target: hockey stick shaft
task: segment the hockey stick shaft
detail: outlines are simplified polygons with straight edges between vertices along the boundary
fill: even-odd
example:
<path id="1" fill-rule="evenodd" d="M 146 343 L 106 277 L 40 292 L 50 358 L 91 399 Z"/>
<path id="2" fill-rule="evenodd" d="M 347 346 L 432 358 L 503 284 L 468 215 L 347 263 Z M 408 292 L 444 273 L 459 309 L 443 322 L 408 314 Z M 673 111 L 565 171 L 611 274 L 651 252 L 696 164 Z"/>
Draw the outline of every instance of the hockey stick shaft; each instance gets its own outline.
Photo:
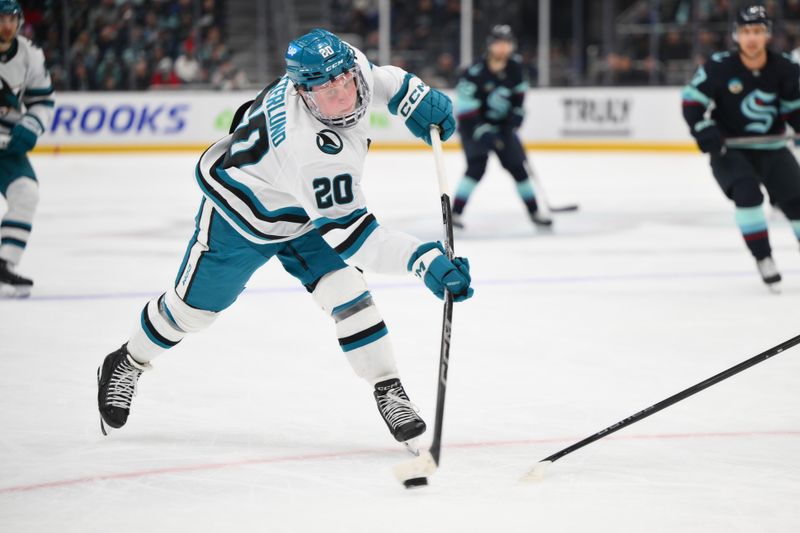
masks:
<path id="1" fill-rule="evenodd" d="M 540 463 L 549 462 L 551 463 L 583 447 L 648 417 L 705 389 L 770 358 L 800 343 L 800 334 L 757 355 L 680 392 L 642 410 L 584 439 L 541 460 Z"/>
<path id="2" fill-rule="evenodd" d="M 729 147 L 734 147 L 746 144 L 760 144 L 771 143 L 781 141 L 787 141 L 785 142 L 800 140 L 800 134 L 787 135 L 780 134 L 776 135 L 766 135 L 758 136 L 736 137 L 725 139 L 725 145 Z"/>
<path id="3" fill-rule="evenodd" d="M 437 391 L 436 412 L 432 443 L 429 451 L 436 464 L 440 463 L 441 442 L 448 371 L 453 303 L 453 295 L 445 289 L 445 300 L 444 304 Z M 442 146 L 438 127 L 433 126 L 430 131 L 441 201 L 445 240 L 444 244 L 446 256 L 452 260 L 453 256 L 453 231 L 451 207 L 445 170 Z"/>

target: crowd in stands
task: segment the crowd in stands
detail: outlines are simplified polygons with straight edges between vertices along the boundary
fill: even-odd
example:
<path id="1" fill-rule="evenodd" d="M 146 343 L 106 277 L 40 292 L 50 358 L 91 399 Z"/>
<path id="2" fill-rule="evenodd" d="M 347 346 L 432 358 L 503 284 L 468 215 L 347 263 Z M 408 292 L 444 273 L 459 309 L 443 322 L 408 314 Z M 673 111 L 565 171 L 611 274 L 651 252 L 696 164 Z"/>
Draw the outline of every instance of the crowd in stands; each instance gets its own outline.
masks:
<path id="1" fill-rule="evenodd" d="M 552 2 L 553 20 L 550 48 L 550 77 L 552 85 L 639 85 L 684 84 L 697 67 L 714 52 L 730 48 L 732 23 L 740 3 L 734 0 L 660 0 L 658 14 L 652 12 L 654 3 L 648 0 L 618 0 L 611 49 L 605 49 L 608 40 L 599 34 L 590 35 L 590 27 L 598 28 L 585 20 L 584 50 L 579 55 L 581 65 L 574 65 L 570 2 Z M 413 0 L 408 2 L 392 2 L 392 63 L 417 73 L 437 87 L 453 87 L 459 71 L 460 0 Z M 473 24 L 475 39 L 474 57 L 479 57 L 482 52 L 482 37 L 493 23 L 510 23 L 518 36 L 518 50 L 527 66 L 530 79 L 535 84 L 537 76 L 536 55 L 537 2 L 486 0 L 474 0 Z M 336 31 L 354 35 L 371 60 L 376 61 L 378 52 L 378 9 L 376 0 L 331 0 L 334 27 Z M 777 23 L 772 47 L 786 52 L 800 45 L 800 0 L 766 0 L 765 5 Z M 655 15 L 658 25 L 653 24 Z"/>
<path id="2" fill-rule="evenodd" d="M 249 84 L 244 72 L 235 65 L 225 40 L 225 0 L 25 0 L 23 34 L 42 46 L 57 90 L 138 90 L 181 87 L 227 89 L 244 88 Z M 715 51 L 731 48 L 731 25 L 740 3 L 735 0 L 615 0 L 619 12 L 615 13 L 613 36 L 601 35 L 597 25 L 584 20 L 583 50 L 575 54 L 570 2 L 552 2 L 553 18 L 550 46 L 550 78 L 552 85 L 678 85 L 686 82 L 698 64 Z M 416 73 L 437 87 L 454 87 L 459 74 L 461 0 L 411 0 L 391 3 L 391 63 Z M 538 24 L 538 3 L 519 0 L 473 0 L 474 59 L 483 53 L 483 38 L 494 23 L 510 23 L 517 34 L 518 48 L 533 84 L 537 81 L 536 31 Z M 333 30 L 360 47 L 373 62 L 379 62 L 378 0 L 327 0 Z M 767 0 L 765 4 L 776 22 L 772 48 L 788 51 L 800 45 L 800 0 Z M 585 18 L 598 14 L 585 7 Z"/>
<path id="3" fill-rule="evenodd" d="M 246 84 L 243 74 L 234 66 L 224 38 L 225 14 L 223 0 L 73 0 L 66 2 L 48 0 L 28 0 L 23 3 L 25 22 L 22 33 L 41 46 L 44 51 L 56 90 L 143 90 L 151 88 L 173 88 L 187 85 L 223 89 L 236 88 Z"/>

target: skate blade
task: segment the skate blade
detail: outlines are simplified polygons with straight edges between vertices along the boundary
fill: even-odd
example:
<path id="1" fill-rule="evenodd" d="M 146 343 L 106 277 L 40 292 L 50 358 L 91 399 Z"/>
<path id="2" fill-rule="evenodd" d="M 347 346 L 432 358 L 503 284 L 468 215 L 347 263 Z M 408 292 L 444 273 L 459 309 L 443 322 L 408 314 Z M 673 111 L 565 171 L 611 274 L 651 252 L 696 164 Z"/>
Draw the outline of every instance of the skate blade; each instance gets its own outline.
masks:
<path id="1" fill-rule="evenodd" d="M 30 297 L 32 287 L 19 287 L 11 285 L 5 284 L 0 284 L 0 298 L 11 299 L 22 299 Z"/>
<path id="2" fill-rule="evenodd" d="M 420 451 L 417 437 L 408 441 L 402 443 L 407 451 L 413 455 L 418 457 L 420 455 Z"/>
<path id="3" fill-rule="evenodd" d="M 782 291 L 781 282 L 775 282 L 773 283 L 768 283 L 766 284 L 768 289 L 770 293 L 775 294 L 781 294 Z"/>

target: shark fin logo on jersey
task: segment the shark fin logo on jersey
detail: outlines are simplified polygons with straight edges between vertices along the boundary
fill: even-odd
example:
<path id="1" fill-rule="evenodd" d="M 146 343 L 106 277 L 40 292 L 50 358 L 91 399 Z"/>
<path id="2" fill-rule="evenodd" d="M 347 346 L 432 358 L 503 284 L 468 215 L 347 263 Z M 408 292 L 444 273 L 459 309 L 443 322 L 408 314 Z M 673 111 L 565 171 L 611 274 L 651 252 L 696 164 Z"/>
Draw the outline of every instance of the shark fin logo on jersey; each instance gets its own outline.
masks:
<path id="1" fill-rule="evenodd" d="M 14 92 L 10 85 L 0 76 L 0 107 L 8 107 L 16 109 L 20 109 L 19 97 Z"/>
<path id="2" fill-rule="evenodd" d="M 729 91 L 733 94 L 737 94 L 741 93 L 743 89 L 743 84 L 738 78 L 734 78 L 729 81 L 728 86 Z"/>
<path id="3" fill-rule="evenodd" d="M 774 103 L 776 99 L 776 94 L 772 93 L 768 93 L 760 90 L 754 90 L 745 97 L 741 104 L 740 109 L 745 116 L 753 121 L 744 128 L 748 131 L 763 134 L 770 130 L 774 122 L 775 117 L 778 112 L 775 105 L 769 105 Z"/>
<path id="4" fill-rule="evenodd" d="M 332 130 L 328 129 L 324 129 L 317 133 L 316 142 L 319 149 L 324 153 L 330 155 L 335 155 L 341 152 L 343 148 L 343 143 L 339 134 Z"/>

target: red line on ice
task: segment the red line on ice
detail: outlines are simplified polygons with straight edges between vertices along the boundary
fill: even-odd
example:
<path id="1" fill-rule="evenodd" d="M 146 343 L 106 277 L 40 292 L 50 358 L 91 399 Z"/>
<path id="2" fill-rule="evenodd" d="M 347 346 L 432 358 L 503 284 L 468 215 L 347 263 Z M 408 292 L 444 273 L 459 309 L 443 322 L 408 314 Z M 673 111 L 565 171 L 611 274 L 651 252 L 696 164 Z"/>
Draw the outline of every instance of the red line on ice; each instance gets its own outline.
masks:
<path id="1" fill-rule="evenodd" d="M 101 481 L 125 479 L 198 471 L 203 471 L 251 465 L 335 459 L 352 456 L 382 453 L 396 453 L 397 448 L 385 448 L 284 456 L 270 458 L 252 459 L 219 463 L 213 463 L 179 466 L 90 476 L 25 485 L 0 488 L 0 494 L 23 492 L 90 483 Z M 800 431 L 786 430 L 782 431 L 758 431 L 652 434 L 609 437 L 609 440 L 643 440 L 709 438 L 732 438 L 766 436 L 777 436 L 800 437 Z M 550 438 L 460 443 L 448 445 L 444 448 L 462 449 L 563 442 L 570 442 L 578 439 L 574 438 Z"/>

